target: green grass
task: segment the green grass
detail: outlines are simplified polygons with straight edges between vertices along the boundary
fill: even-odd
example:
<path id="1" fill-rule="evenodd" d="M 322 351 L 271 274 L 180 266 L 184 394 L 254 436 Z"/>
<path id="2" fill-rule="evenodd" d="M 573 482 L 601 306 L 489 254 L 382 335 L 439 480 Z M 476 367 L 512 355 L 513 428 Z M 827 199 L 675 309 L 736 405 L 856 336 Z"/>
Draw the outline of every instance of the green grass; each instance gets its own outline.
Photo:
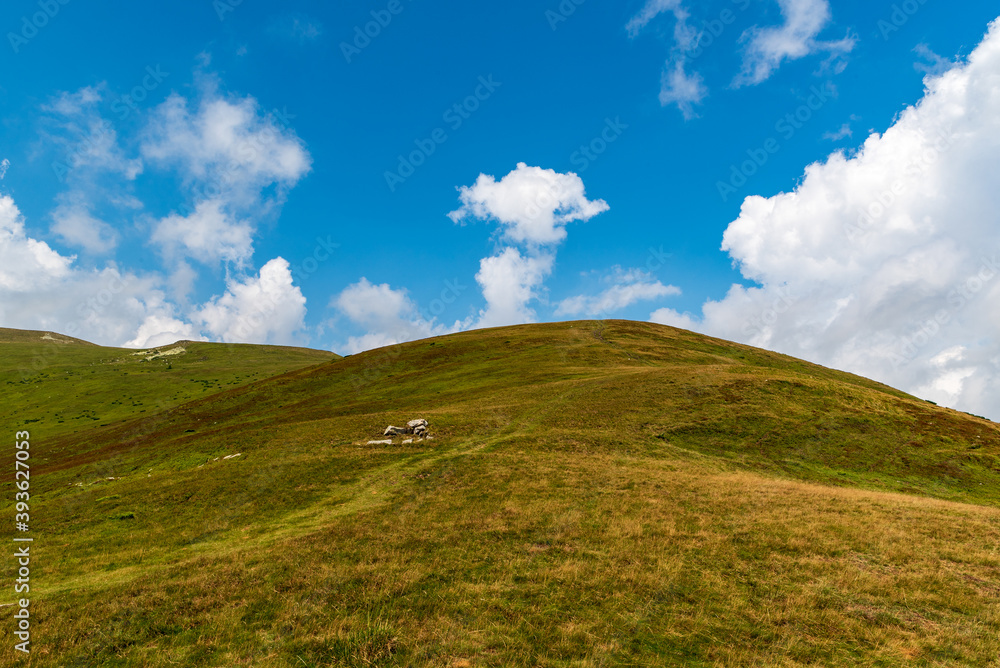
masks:
<path id="1" fill-rule="evenodd" d="M 0 380 L 4 401 L 0 407 L 0 423 L 18 428 L 39 428 L 47 435 L 87 431 L 96 425 L 103 426 L 147 414 L 153 415 L 185 402 L 323 361 L 338 358 L 335 354 L 300 348 L 184 342 L 142 351 L 101 347 L 54 333 L 0 329 Z M 157 355 L 180 350 L 177 354 Z"/>
<path id="2" fill-rule="evenodd" d="M 234 384 L 110 426 L 48 432 L 49 416 L 32 427 L 34 666 L 648 666 L 996 666 L 1000 650 L 1000 430 L 991 422 L 929 404 L 871 381 L 762 351 L 657 325 L 610 321 L 535 325 L 463 333 L 305 366 L 250 384 Z M 368 446 L 384 426 L 427 417 L 434 440 L 405 445 Z M 154 395 L 173 379 L 150 373 L 134 383 Z M 13 662 L 11 624 L 0 625 L 0 658 Z M 84 383 L 82 374 L 63 382 L 54 376 L 37 381 L 38 388 Z M 12 485 L 3 485 L 6 516 L 12 517 Z M 34 418 L 30 401 L 11 415 Z M 232 354 L 281 355 L 248 347 Z M 64 410 L 63 393 L 46 410 Z M 110 399 L 116 389 L 93 387 Z"/>

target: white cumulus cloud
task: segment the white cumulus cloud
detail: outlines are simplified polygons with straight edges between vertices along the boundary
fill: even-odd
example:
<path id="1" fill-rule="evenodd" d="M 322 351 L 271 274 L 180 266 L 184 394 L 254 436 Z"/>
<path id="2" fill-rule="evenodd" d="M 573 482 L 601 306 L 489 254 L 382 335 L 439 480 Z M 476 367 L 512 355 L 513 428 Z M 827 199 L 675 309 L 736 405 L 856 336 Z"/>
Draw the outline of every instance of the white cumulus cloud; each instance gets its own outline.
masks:
<path id="1" fill-rule="evenodd" d="M 346 351 L 350 354 L 403 342 L 436 336 L 457 331 L 462 325 L 458 322 L 450 328 L 437 324 L 433 318 L 427 318 L 420 313 L 417 304 L 411 300 L 404 289 L 393 289 L 389 284 L 374 284 L 364 278 L 346 288 L 331 301 L 351 322 L 367 331 L 363 335 L 349 338 L 345 345 Z"/>
<path id="2" fill-rule="evenodd" d="M 281 257 L 270 260 L 260 270 L 258 276 L 251 276 L 243 280 L 231 279 L 227 281 L 227 290 L 223 295 L 214 298 L 199 308 L 191 318 L 214 338 L 225 342 L 291 345 L 303 343 L 306 311 L 306 300 L 298 286 L 294 285 L 289 263 Z"/>
<path id="3" fill-rule="evenodd" d="M 546 253 L 524 256 L 515 248 L 508 247 L 497 255 L 482 259 L 476 278 L 481 287 L 487 306 L 480 314 L 476 327 L 492 327 L 533 322 L 535 318 L 535 311 L 527 305 L 538 297 L 545 279 L 553 270 L 554 254 Z"/>
<path id="4" fill-rule="evenodd" d="M 202 86 L 200 101 L 194 102 L 174 93 L 154 110 L 141 142 L 140 150 L 145 160 L 156 167 L 176 170 L 187 188 L 190 205 L 185 211 L 168 215 L 156 223 L 153 239 L 177 263 L 187 256 L 207 263 L 219 261 L 245 263 L 252 254 L 252 237 L 258 222 L 278 209 L 283 203 L 288 190 L 311 170 L 311 157 L 300 138 L 287 125 L 281 113 L 265 113 L 253 97 L 227 98 L 220 95 L 213 82 Z"/>
<path id="5" fill-rule="evenodd" d="M 567 237 L 565 225 L 573 221 L 586 221 L 610 208 L 603 200 L 588 201 L 582 179 L 574 173 L 562 173 L 518 163 L 516 169 L 498 181 L 493 176 L 481 174 L 473 186 L 464 186 L 459 189 L 462 207 L 448 214 L 456 224 L 466 219 L 494 220 L 500 223 L 505 238 L 515 243 L 542 245 L 558 243 Z"/>
<path id="6" fill-rule="evenodd" d="M 211 89 L 207 89 L 194 110 L 190 101 L 174 93 L 154 110 L 141 146 L 142 154 L 149 160 L 181 168 L 184 175 L 235 195 L 248 194 L 250 203 L 256 201 L 258 190 L 271 184 L 293 185 L 311 170 L 311 158 L 302 141 L 276 115 L 264 113 L 253 97 L 224 99 Z"/>
<path id="7" fill-rule="evenodd" d="M 137 330 L 133 339 L 126 342 L 122 346 L 129 348 L 150 348 L 162 346 L 184 340 L 206 341 L 205 337 L 201 336 L 194 325 L 173 317 L 169 311 L 148 315 Z"/>
<path id="8" fill-rule="evenodd" d="M 120 345 L 135 337 L 138 325 L 151 316 L 169 317 L 173 309 L 164 303 L 155 278 L 122 271 L 113 266 L 88 270 L 76 267 L 74 256 L 63 256 L 43 241 L 31 237 L 27 232 L 23 217 L 10 196 L 0 196 L 0 325 L 15 328 L 53 331 L 106 345 Z"/>
<path id="9" fill-rule="evenodd" d="M 555 260 L 555 246 L 567 237 L 566 226 L 571 221 L 586 221 L 610 208 L 604 200 L 587 200 L 583 180 L 576 173 L 562 173 L 518 163 L 516 169 L 498 181 L 492 176 L 481 174 L 473 186 L 459 188 L 462 207 L 448 215 L 456 224 L 470 218 L 497 221 L 502 228 L 501 240 L 509 244 L 524 245 L 525 252 L 511 245 L 501 249 L 493 256 L 482 259 L 476 279 L 481 287 L 487 307 L 480 312 L 476 327 L 488 327 L 533 322 L 536 315 L 530 303 L 542 296 L 544 280 L 552 273 Z"/>
<path id="10" fill-rule="evenodd" d="M 227 210 L 224 202 L 216 199 L 199 202 L 194 211 L 187 216 L 172 214 L 157 222 L 151 238 L 171 257 L 179 255 L 193 258 L 207 264 L 221 261 L 234 263 L 238 266 L 244 266 L 253 255 L 252 226 L 244 220 L 238 219 Z"/>
<path id="11" fill-rule="evenodd" d="M 111 225 L 93 215 L 87 202 L 74 192 L 60 198 L 60 203 L 52 214 L 53 223 L 52 231 L 57 234 L 68 244 L 85 249 L 91 253 L 100 254 L 106 253 L 114 249 L 118 242 L 118 234 Z"/>
<path id="12" fill-rule="evenodd" d="M 744 201 L 739 218 L 726 229 L 722 246 L 736 261 L 743 276 L 759 287 L 734 286 L 722 300 L 705 303 L 701 318 L 660 309 L 652 319 L 669 324 L 687 325 L 715 335 L 754 344 L 869 376 L 949 405 L 1000 418 L 1000 194 L 995 182 L 1000 169 L 1000 19 L 966 61 L 938 76 L 925 79 L 926 92 L 918 104 L 906 109 L 884 134 L 871 134 L 857 154 L 834 153 L 824 162 L 810 165 L 794 191 L 769 197 L 751 196 Z"/>

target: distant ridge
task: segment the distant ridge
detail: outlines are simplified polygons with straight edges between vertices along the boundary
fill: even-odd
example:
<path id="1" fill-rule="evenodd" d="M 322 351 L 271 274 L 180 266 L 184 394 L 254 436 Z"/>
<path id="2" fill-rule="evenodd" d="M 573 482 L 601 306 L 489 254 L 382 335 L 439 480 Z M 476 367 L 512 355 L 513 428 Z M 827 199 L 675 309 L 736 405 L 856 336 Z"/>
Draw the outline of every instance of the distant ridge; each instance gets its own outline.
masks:
<path id="1" fill-rule="evenodd" d="M 96 344 L 80 339 L 49 331 L 24 330 L 0 327 L 0 343 L 44 343 L 69 344 L 91 346 L 96 347 Z"/>

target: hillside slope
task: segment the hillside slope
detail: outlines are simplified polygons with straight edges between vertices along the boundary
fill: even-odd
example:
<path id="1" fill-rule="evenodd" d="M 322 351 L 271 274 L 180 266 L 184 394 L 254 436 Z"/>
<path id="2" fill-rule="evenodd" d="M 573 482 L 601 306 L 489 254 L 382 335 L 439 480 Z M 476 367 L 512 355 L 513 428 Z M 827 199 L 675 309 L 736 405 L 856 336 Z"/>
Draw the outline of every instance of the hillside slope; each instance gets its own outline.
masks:
<path id="1" fill-rule="evenodd" d="M 68 432 L 81 432 L 93 426 L 119 422 L 145 414 L 155 414 L 192 399 L 303 367 L 339 358 L 332 353 L 291 347 L 222 344 L 184 341 L 158 348 L 141 350 L 101 347 L 81 340 L 49 332 L 0 329 L 0 385 L 3 389 L 4 401 L 0 406 L 0 424 L 9 428 L 40 427 L 47 436 Z"/>
<path id="2" fill-rule="evenodd" d="M 47 650 L 32 665 L 366 666 L 371 665 L 501 666 L 718 665 L 988 665 L 1000 652 L 1000 465 L 1000 430 L 990 422 L 929 404 L 875 382 L 763 351 L 651 324 L 609 321 L 536 325 L 469 332 L 389 348 L 319 364 L 206 396 L 141 419 L 33 440 L 33 520 L 46 539 L 37 546 L 41 571 L 36 606 Z M 434 440 L 370 446 L 387 424 L 428 418 Z M 12 658 L 7 628 L 0 656 Z"/>

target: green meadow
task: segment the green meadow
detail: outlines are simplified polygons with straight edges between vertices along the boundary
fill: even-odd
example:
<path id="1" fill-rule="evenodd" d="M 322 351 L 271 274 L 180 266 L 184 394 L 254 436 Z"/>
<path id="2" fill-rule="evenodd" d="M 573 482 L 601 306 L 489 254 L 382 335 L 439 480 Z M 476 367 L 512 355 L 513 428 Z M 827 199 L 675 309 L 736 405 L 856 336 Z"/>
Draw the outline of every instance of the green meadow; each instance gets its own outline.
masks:
<path id="1" fill-rule="evenodd" d="M 580 666 L 1000 666 L 1000 429 L 991 421 L 937 406 L 867 379 L 753 348 L 658 325 L 621 321 L 590 321 L 510 327 L 461 333 L 343 357 L 306 349 L 185 342 L 143 351 L 103 348 L 55 334 L 0 330 L 0 420 L 10 444 L 21 429 L 31 432 L 31 655 L 16 653 L 12 607 L 0 608 L 0 664 L 14 666 Z M 386 425 L 427 418 L 432 439 L 378 444 Z M 0 508 L 14 538 L 14 448 L 7 447 Z M 7 558 L 0 604 L 14 604 L 15 561 Z"/>

